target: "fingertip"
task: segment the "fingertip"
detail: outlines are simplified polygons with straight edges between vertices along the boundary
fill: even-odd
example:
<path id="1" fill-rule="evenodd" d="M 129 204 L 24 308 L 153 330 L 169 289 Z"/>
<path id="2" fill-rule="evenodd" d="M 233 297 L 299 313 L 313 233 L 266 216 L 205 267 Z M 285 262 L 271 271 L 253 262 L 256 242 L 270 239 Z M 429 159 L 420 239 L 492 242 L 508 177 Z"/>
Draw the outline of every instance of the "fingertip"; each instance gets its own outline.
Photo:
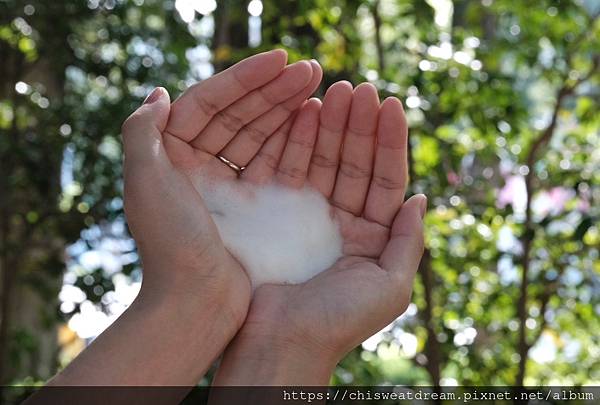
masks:
<path id="1" fill-rule="evenodd" d="M 427 209 L 427 197 L 423 194 L 417 194 L 412 196 L 404 202 L 402 206 L 396 215 L 392 225 L 392 234 L 406 233 L 404 229 L 410 229 L 415 227 L 422 228 L 422 221 Z"/>
<path id="2" fill-rule="evenodd" d="M 398 102 L 399 106 L 403 113 L 404 113 L 404 105 L 403 103 L 399 98 L 395 97 L 395 98 Z"/>
<path id="3" fill-rule="evenodd" d="M 162 134 L 166 127 L 169 118 L 170 110 L 170 99 L 168 91 L 162 87 L 157 87 L 148 95 L 140 107 L 131 114 L 123 123 L 121 127 L 121 134 L 124 146 L 124 152 L 127 157 L 128 161 L 148 162 L 162 150 Z"/>
<path id="4" fill-rule="evenodd" d="M 424 217 L 427 210 L 427 205 L 428 201 L 426 196 L 420 193 L 412 196 L 404 203 L 401 210 L 405 210 L 407 207 L 410 212 L 410 216 L 417 219 L 421 222 Z"/>
<path id="5" fill-rule="evenodd" d="M 398 98 L 394 97 L 388 97 L 381 103 L 380 108 L 380 119 L 387 119 L 389 118 L 396 119 L 395 125 L 398 124 L 397 120 L 400 119 L 401 121 L 404 114 L 404 110 L 403 112 L 402 104 Z"/>
<path id="6" fill-rule="evenodd" d="M 352 83 L 346 80 L 340 80 L 331 85 L 329 89 L 330 91 L 341 92 L 351 94 L 353 90 L 353 86 Z"/>
<path id="7" fill-rule="evenodd" d="M 167 89 L 163 87 L 159 87 L 161 92 L 161 96 L 160 97 L 159 102 L 164 103 L 170 106 L 171 102 L 170 94 L 169 93 Z"/>
<path id="8" fill-rule="evenodd" d="M 273 58 L 276 63 L 280 64 L 283 68 L 287 62 L 288 56 L 287 51 L 281 48 L 277 48 L 270 51 L 259 54 L 260 55 L 265 54 L 263 55 L 268 55 Z"/>
<path id="9" fill-rule="evenodd" d="M 379 136 L 387 142 L 399 142 L 399 139 L 406 138 L 408 131 L 408 127 L 406 117 L 400 100 L 395 97 L 387 97 L 381 104 L 379 112 Z M 396 145 L 396 146 L 400 146 L 400 142 Z M 397 137 L 399 133 L 401 136 Z"/>
<path id="10" fill-rule="evenodd" d="M 382 109 L 385 105 L 386 107 L 387 108 L 391 108 L 403 110 L 402 102 L 396 97 L 394 96 L 388 96 L 390 97 L 386 97 L 382 103 Z"/>
<path id="11" fill-rule="evenodd" d="M 294 127 L 298 128 L 299 127 L 303 128 L 303 130 L 311 130 L 317 128 L 319 114 L 321 109 L 322 103 L 318 98 L 313 97 L 305 101 L 299 110 L 294 122 Z"/>
<path id="12" fill-rule="evenodd" d="M 129 132 L 133 130 L 139 130 L 144 128 L 149 125 L 153 126 L 162 132 L 166 126 L 170 111 L 170 97 L 168 91 L 163 87 L 156 87 L 149 94 L 138 109 L 131 114 L 122 125 L 122 132 Z"/>
<path id="13" fill-rule="evenodd" d="M 380 260 L 382 267 L 394 272 L 398 275 L 401 285 L 410 287 L 412 284 L 412 279 L 418 268 L 425 247 L 423 227 L 423 222 L 421 217 L 422 207 L 427 201 L 425 195 L 421 194 L 417 194 L 408 199 L 403 205 L 394 220 L 391 231 L 391 237 L 390 241 L 381 255 Z"/>
<path id="14" fill-rule="evenodd" d="M 352 96 L 353 90 L 352 84 L 350 82 L 343 80 L 345 81 L 339 81 L 333 84 L 327 89 L 323 100 L 325 104 L 332 104 L 332 108 L 340 108 L 340 106 L 349 107 Z"/>
<path id="15" fill-rule="evenodd" d="M 324 99 L 326 103 L 328 99 L 329 100 L 336 100 L 335 103 L 339 104 L 338 100 L 342 100 L 346 99 L 349 100 L 352 96 L 353 89 L 351 83 L 347 81 L 338 81 L 330 86 L 327 90 Z"/>
<path id="16" fill-rule="evenodd" d="M 353 103 L 357 103 L 362 106 L 361 109 L 366 108 L 371 113 L 379 108 L 379 96 L 376 88 L 373 84 L 364 82 L 360 84 L 354 89 L 353 94 Z"/>
<path id="17" fill-rule="evenodd" d="M 166 101 L 170 102 L 170 99 L 168 91 L 163 87 L 156 87 L 151 91 L 145 99 L 142 104 L 145 105 L 149 105 L 162 100 L 166 98 Z"/>
<path id="18" fill-rule="evenodd" d="M 276 49 L 269 51 L 260 53 L 250 56 L 227 70 L 237 67 L 239 80 L 250 83 L 256 80 L 255 76 L 259 77 L 272 78 L 276 77 L 286 66 L 288 57 L 287 52 L 282 49 Z"/>
<path id="19" fill-rule="evenodd" d="M 425 203 L 426 205 L 427 201 L 427 196 L 421 193 L 419 193 L 412 196 L 405 201 L 403 205 L 403 208 L 407 206 L 408 205 L 414 205 L 421 208 L 421 204 Z"/>
<path id="20" fill-rule="evenodd" d="M 287 51 L 283 48 L 275 48 L 270 51 L 266 52 L 267 53 L 269 52 L 280 55 L 283 55 L 287 57 Z"/>
<path id="21" fill-rule="evenodd" d="M 421 219 L 423 219 L 424 218 L 427 211 L 428 200 L 426 195 L 422 194 L 418 194 L 415 196 L 418 200 L 418 201 Z"/>
<path id="22" fill-rule="evenodd" d="M 315 97 L 310 97 L 312 98 L 308 99 L 307 104 L 310 104 L 311 108 L 319 108 L 322 106 L 322 102 L 319 98 Z"/>
<path id="23" fill-rule="evenodd" d="M 310 61 L 311 70 L 311 74 L 309 79 L 304 89 L 303 89 L 298 93 L 284 102 L 284 106 L 290 111 L 295 111 L 305 103 L 307 97 L 314 93 L 319 86 L 322 79 L 323 73 L 320 66 Z"/>
<path id="24" fill-rule="evenodd" d="M 321 120 L 324 126 L 329 129 L 337 132 L 343 130 L 346 124 L 352 99 L 352 93 L 353 91 L 351 83 L 347 81 L 338 81 L 330 86 L 327 90 L 323 100 L 323 107 L 321 111 Z"/>
<path id="25" fill-rule="evenodd" d="M 366 136 L 371 135 L 375 136 L 375 131 L 377 127 L 378 113 L 380 105 L 377 89 L 370 83 L 362 83 L 354 89 L 351 101 L 351 106 L 348 124 L 349 129 L 355 132 Z"/>
<path id="26" fill-rule="evenodd" d="M 313 71 L 322 71 L 322 68 L 320 64 L 314 59 L 313 59 L 309 61 L 310 64 L 313 69 Z"/>
<path id="27" fill-rule="evenodd" d="M 317 83 L 317 84 L 320 83 L 323 76 L 323 71 L 321 67 L 316 60 L 312 59 L 310 62 L 311 67 L 312 71 L 312 77 L 311 81 L 313 81 Z"/>
<path id="28" fill-rule="evenodd" d="M 295 75 L 297 80 L 301 81 L 304 86 L 309 83 L 312 77 L 313 73 L 313 69 L 311 63 L 305 60 L 302 60 L 287 66 L 286 69 L 289 75 Z"/>
<path id="29" fill-rule="evenodd" d="M 359 95 L 371 96 L 375 95 L 377 98 L 378 96 L 377 88 L 371 83 L 367 82 L 363 82 L 358 85 L 354 90 L 354 94 Z"/>
<path id="30" fill-rule="evenodd" d="M 321 100 L 315 97 L 312 97 L 304 102 L 299 110 L 295 121 L 297 124 L 301 122 L 306 123 L 311 122 L 316 120 L 318 123 L 318 116 L 321 110 L 322 104 Z"/>
<path id="31" fill-rule="evenodd" d="M 304 72 L 309 73 L 307 72 L 312 72 L 312 64 L 310 61 L 304 60 L 300 60 L 288 66 L 295 66 L 295 68 Z"/>

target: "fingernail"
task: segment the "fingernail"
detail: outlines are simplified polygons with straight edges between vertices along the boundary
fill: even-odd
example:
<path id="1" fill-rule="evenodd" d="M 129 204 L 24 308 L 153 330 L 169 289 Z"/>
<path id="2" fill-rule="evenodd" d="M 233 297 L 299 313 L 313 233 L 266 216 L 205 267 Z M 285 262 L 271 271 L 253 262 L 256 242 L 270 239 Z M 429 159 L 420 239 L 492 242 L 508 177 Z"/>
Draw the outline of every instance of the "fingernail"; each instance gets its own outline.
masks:
<path id="1" fill-rule="evenodd" d="M 305 60 L 300 60 L 298 61 L 293 63 L 289 65 L 288 64 L 288 68 L 292 66 L 300 65 L 302 64 L 306 64 L 309 62 Z"/>
<path id="2" fill-rule="evenodd" d="M 317 63 L 315 64 L 319 64 L 318 60 L 317 60 L 313 58 L 312 60 L 311 58 L 311 61 Z"/>
<path id="3" fill-rule="evenodd" d="M 159 99 L 162 94 L 163 89 L 161 87 L 157 87 L 147 96 L 143 103 L 144 104 L 151 104 Z"/>
<path id="4" fill-rule="evenodd" d="M 425 195 L 421 194 L 420 204 L 419 209 L 420 207 L 420 214 L 422 219 L 423 219 L 427 210 L 427 198 Z"/>
<path id="5" fill-rule="evenodd" d="M 280 53 L 284 54 L 287 59 L 287 51 L 284 49 L 280 48 L 276 48 L 276 49 L 271 50 L 267 52 L 264 53 L 267 54 L 273 54 Z"/>

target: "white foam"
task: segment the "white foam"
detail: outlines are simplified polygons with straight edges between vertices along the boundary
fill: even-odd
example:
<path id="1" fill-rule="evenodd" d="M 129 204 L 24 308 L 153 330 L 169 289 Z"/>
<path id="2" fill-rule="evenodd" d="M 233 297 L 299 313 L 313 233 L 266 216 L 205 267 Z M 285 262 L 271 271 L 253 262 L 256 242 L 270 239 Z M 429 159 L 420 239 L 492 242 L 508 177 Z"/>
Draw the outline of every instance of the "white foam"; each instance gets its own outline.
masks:
<path id="1" fill-rule="evenodd" d="M 342 239 L 337 222 L 331 217 L 329 204 L 321 194 L 310 188 L 295 190 L 280 185 L 270 184 L 262 186 L 253 186 L 237 182 L 211 182 L 199 175 L 191 175 L 192 181 L 202 196 L 219 230 L 220 235 L 226 247 L 246 269 L 254 288 L 265 283 L 301 283 L 330 267 L 342 254 Z"/>

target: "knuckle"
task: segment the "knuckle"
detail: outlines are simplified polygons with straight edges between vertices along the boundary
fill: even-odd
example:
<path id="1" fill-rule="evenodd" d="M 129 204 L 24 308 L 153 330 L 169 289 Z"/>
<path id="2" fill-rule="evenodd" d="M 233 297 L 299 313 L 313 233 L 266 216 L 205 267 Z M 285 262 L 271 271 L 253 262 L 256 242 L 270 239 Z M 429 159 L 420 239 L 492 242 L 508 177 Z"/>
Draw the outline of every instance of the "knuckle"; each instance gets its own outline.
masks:
<path id="1" fill-rule="evenodd" d="M 348 129 L 348 133 L 349 135 L 353 135 L 357 137 L 373 137 L 373 128 L 366 128 L 354 127 Z"/>
<path id="2" fill-rule="evenodd" d="M 313 150 L 312 149 L 315 143 L 311 140 L 306 140 L 301 138 L 295 137 L 290 137 L 289 142 L 290 143 L 298 146 L 303 149 Z"/>
<path id="3" fill-rule="evenodd" d="M 293 179 L 300 180 L 304 179 L 307 175 L 307 171 L 303 169 L 292 167 L 290 168 L 279 168 L 278 173 L 279 171 L 279 174 Z"/>
<path id="4" fill-rule="evenodd" d="M 258 128 L 252 126 L 248 126 L 244 129 L 248 134 L 249 138 L 255 143 L 259 145 L 262 145 L 266 140 L 269 136 L 271 134 L 268 134 L 264 131 Z"/>
<path id="5" fill-rule="evenodd" d="M 243 121 L 239 118 L 226 110 L 222 110 L 216 114 L 216 118 L 220 121 L 224 128 L 233 133 L 237 133 L 244 125 Z"/>
<path id="6" fill-rule="evenodd" d="M 232 73 L 232 77 L 237 86 L 243 91 L 246 92 L 249 90 L 247 85 L 245 81 L 241 78 L 236 70 L 233 70 Z"/>
<path id="7" fill-rule="evenodd" d="M 342 159 L 340 166 L 340 172 L 349 177 L 355 179 L 362 179 L 370 177 L 371 173 L 370 169 L 362 168 L 358 164 Z"/>
<path id="8" fill-rule="evenodd" d="M 314 153 L 312 157 L 312 163 L 317 166 L 325 168 L 335 168 L 338 166 L 338 162 L 335 160 L 318 153 Z"/>
<path id="9" fill-rule="evenodd" d="M 262 102 L 270 106 L 274 106 L 278 104 L 280 101 L 276 99 L 277 98 L 273 96 L 267 92 L 261 89 L 257 89 L 256 92 L 262 100 Z"/>
<path id="10" fill-rule="evenodd" d="M 202 92 L 198 91 L 193 93 L 195 101 L 199 108 L 205 115 L 210 117 L 215 115 L 219 112 L 219 108 L 215 104 L 211 102 L 206 98 Z"/>
<path id="11" fill-rule="evenodd" d="M 374 175 L 373 180 L 374 183 L 382 188 L 389 190 L 400 190 L 405 188 L 407 182 L 403 178 L 399 179 L 395 179 L 388 176 Z"/>
<path id="12" fill-rule="evenodd" d="M 260 152 L 259 155 L 264 161 L 265 165 L 270 168 L 274 170 L 277 169 L 278 163 L 278 159 L 273 155 L 269 153 L 264 152 Z"/>
<path id="13" fill-rule="evenodd" d="M 360 207 L 355 207 L 342 201 L 338 199 L 333 199 L 331 202 L 332 204 L 343 211 L 350 213 L 356 216 L 360 215 L 361 209 Z"/>

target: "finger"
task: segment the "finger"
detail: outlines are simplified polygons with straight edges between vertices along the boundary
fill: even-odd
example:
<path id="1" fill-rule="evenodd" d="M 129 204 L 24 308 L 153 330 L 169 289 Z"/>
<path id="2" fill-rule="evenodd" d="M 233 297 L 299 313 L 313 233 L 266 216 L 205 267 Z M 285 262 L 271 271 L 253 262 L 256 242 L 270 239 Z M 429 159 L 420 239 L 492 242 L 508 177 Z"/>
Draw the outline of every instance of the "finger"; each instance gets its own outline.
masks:
<path id="1" fill-rule="evenodd" d="M 287 53 L 283 50 L 277 49 L 269 52 L 261 53 L 247 58 L 224 71 L 192 86 L 187 90 L 173 103 L 167 128 L 167 132 L 187 142 L 195 138 L 205 127 L 214 115 L 245 95 L 249 92 L 264 85 L 277 77 L 284 68 L 287 60 Z"/>
<path id="2" fill-rule="evenodd" d="M 379 104 L 377 90 L 372 84 L 363 83 L 356 88 L 353 93 L 348 123 L 343 142 L 341 159 L 332 196 L 332 203 L 337 206 L 355 215 L 361 215 L 368 190 L 372 172 L 373 158 L 375 146 L 375 134 Z"/>
<path id="3" fill-rule="evenodd" d="M 124 201 L 127 218 L 133 222 L 135 218 L 142 221 L 151 216 L 158 217 L 158 223 L 163 216 L 155 214 L 164 211 L 164 204 L 170 193 L 164 191 L 176 188 L 185 191 L 178 170 L 173 170 L 173 166 L 163 146 L 163 132 L 168 120 L 170 107 L 170 99 L 166 90 L 162 88 L 156 88 L 147 98 L 142 106 L 129 116 L 122 126 L 122 132 L 124 155 Z M 152 224 L 148 229 L 151 233 L 161 226 L 153 219 Z M 184 200 L 193 200 L 193 196 Z"/>
<path id="4" fill-rule="evenodd" d="M 201 134 L 192 141 L 193 146 L 208 153 L 217 154 L 236 134 L 245 125 L 302 90 L 308 83 L 312 76 L 311 64 L 303 60 L 286 67 L 278 77 L 262 87 L 252 91 L 245 96 L 215 115 L 208 124 Z"/>
<path id="5" fill-rule="evenodd" d="M 334 187 L 339 162 L 344 130 L 345 129 L 352 99 L 352 84 L 346 81 L 341 81 L 330 86 L 325 95 L 320 115 L 320 120 L 318 134 L 315 149 L 311 159 L 309 170 L 308 180 L 310 184 L 329 199 Z"/>
<path id="6" fill-rule="evenodd" d="M 312 98 L 303 105 L 298 114 L 291 129 L 287 143 L 277 170 L 276 178 L 278 182 L 289 187 L 299 188 L 304 185 L 308 172 L 311 157 L 317 134 L 318 128 L 320 110 L 322 105 L 320 99 Z"/>
<path id="7" fill-rule="evenodd" d="M 319 85 L 322 77 L 322 69 L 316 61 L 311 61 L 312 77 L 307 86 L 294 96 L 290 98 L 283 103 L 277 105 L 241 129 L 223 150 L 219 154 L 241 166 L 246 166 L 266 141 L 291 115 L 293 111 L 297 110 L 316 89 Z"/>
<path id="8" fill-rule="evenodd" d="M 412 288 L 412 283 L 424 250 L 423 227 L 423 220 L 427 207 L 427 199 L 424 195 L 420 194 L 412 197 L 405 202 L 393 222 L 390 240 L 380 256 L 379 264 L 384 269 L 392 273 L 401 287 L 406 288 L 409 294 Z"/>
<path id="9" fill-rule="evenodd" d="M 162 133 L 166 126 L 169 115 L 170 103 L 170 99 L 167 91 L 163 87 L 158 87 L 151 92 L 142 105 L 126 119 L 122 126 L 122 135 L 124 147 L 125 158 L 127 165 L 142 163 L 149 163 L 164 154 L 162 138 Z"/>
<path id="10" fill-rule="evenodd" d="M 241 175 L 243 179 L 256 184 L 263 184 L 269 182 L 274 176 L 278 168 L 280 159 L 288 139 L 289 132 L 293 123 L 295 117 L 293 114 L 281 127 L 277 129 L 273 135 L 269 138 L 255 156 L 249 163 Z"/>
<path id="11" fill-rule="evenodd" d="M 401 102 L 396 97 L 389 97 L 381 105 L 378 118 L 377 139 L 374 168 L 363 216 L 367 219 L 385 226 L 390 226 L 396 213 L 401 206 L 403 201 L 408 176 L 407 169 L 407 139 L 408 131 L 405 117 Z"/>

